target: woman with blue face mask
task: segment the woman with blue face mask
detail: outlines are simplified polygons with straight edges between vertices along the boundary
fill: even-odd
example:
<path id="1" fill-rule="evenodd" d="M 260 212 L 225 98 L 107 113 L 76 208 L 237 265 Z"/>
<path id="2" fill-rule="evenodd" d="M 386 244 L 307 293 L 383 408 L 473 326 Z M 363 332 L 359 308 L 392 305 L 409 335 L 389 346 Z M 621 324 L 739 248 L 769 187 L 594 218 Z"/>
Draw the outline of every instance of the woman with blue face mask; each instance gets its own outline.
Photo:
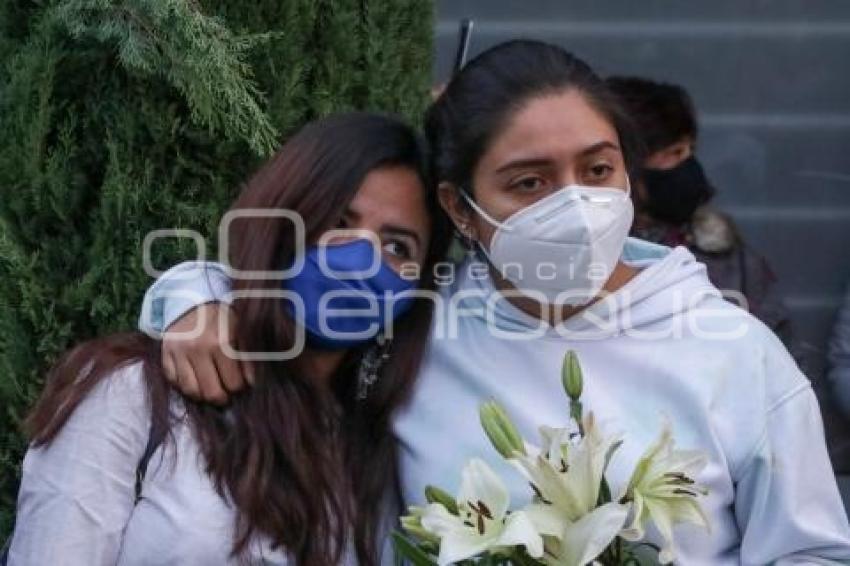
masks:
<path id="1" fill-rule="evenodd" d="M 520 40 L 496 46 L 475 58 L 454 78 L 426 114 L 425 126 L 440 203 L 468 247 L 468 255 L 453 271 L 458 277 L 442 285 L 429 345 L 411 400 L 393 422 L 400 442 L 403 497 L 408 504 L 422 503 L 424 487 L 433 483 L 455 492 L 465 460 L 482 456 L 509 484 L 512 503 L 520 507 L 529 497 L 528 485 L 492 451 L 478 424 L 478 404 L 492 397 L 507 407 L 525 437 L 534 437 L 538 425 L 565 426 L 570 418 L 559 377 L 565 351 L 577 350 L 585 372 L 583 404 L 627 437 L 608 471 L 613 492 L 623 489 L 643 449 L 655 440 L 664 419 L 670 420 L 679 446 L 705 452 L 708 464 L 696 480 L 710 490 L 702 502 L 710 530 L 687 524 L 645 534 L 683 564 L 829 564 L 850 561 L 850 531 L 825 450 L 819 410 L 810 386 L 776 337 L 744 310 L 728 303 L 708 280 L 704 269 L 685 248 L 671 249 L 626 237 L 632 220 L 629 171 L 639 165 L 627 119 L 604 84 L 585 63 L 553 45 Z M 229 390 L 242 385 L 244 375 L 212 371 L 188 377 L 178 369 L 172 377 L 184 391 L 205 391 L 227 382 Z M 179 344 L 167 335 L 163 350 L 194 365 L 220 354 L 214 338 Z M 164 290 L 198 290 L 197 281 L 159 280 L 146 301 L 161 300 Z M 147 317 L 142 323 L 161 331 L 187 309 L 181 304 L 166 316 Z M 230 285 L 223 272 L 212 267 L 218 292 Z M 201 301 L 228 300 L 227 294 L 200 291 Z M 197 318 L 192 312 L 171 328 L 171 332 Z M 217 331 L 207 324 L 202 335 L 215 337 Z"/>
<path id="2" fill-rule="evenodd" d="M 411 292 L 431 288 L 431 280 L 415 278 L 446 253 L 448 228 L 426 179 L 422 147 L 414 130 L 392 118 L 356 112 L 327 118 L 305 126 L 248 182 L 222 224 L 223 241 L 234 279 L 229 344 L 251 362 L 254 386 L 234 396 L 225 410 L 170 395 L 164 372 L 177 371 L 197 381 L 208 373 L 238 368 L 238 356 L 220 356 L 192 365 L 160 351 L 160 343 L 140 333 L 110 336 L 78 346 L 61 358 L 27 424 L 33 442 L 25 458 L 15 527 L 8 558 L 10 565 L 81 565 L 338 564 L 378 564 L 388 499 L 396 482 L 396 445 L 388 418 L 407 395 L 424 350 L 432 312 L 432 303 L 412 297 Z M 318 313 L 315 293 L 334 294 L 326 313 Z M 206 279 L 198 265 L 184 273 Z"/>

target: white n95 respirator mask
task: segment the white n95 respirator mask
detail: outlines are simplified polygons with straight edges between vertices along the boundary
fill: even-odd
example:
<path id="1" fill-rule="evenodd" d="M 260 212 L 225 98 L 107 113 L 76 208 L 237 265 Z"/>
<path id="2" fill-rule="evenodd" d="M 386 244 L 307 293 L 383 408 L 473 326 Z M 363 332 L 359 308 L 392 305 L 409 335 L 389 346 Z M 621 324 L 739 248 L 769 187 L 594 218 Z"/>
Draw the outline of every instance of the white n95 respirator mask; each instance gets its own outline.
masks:
<path id="1" fill-rule="evenodd" d="M 502 222 L 498 222 L 487 213 L 463 190 L 463 196 L 474 210 L 496 228 L 488 250 L 482 249 L 494 267 L 523 294 L 550 304 L 578 306 L 586 304 L 596 297 L 616 266 L 619 260 L 633 220 L 634 212 L 629 189 L 569 185 L 515 213 Z"/>

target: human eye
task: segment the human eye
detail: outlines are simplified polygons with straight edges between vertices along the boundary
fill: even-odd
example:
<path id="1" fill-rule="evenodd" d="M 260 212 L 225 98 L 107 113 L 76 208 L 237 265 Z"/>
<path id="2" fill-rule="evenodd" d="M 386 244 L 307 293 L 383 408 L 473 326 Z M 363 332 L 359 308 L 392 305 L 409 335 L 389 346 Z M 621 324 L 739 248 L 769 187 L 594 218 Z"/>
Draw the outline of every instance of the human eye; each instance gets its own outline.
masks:
<path id="1" fill-rule="evenodd" d="M 599 161 L 591 164 L 587 169 L 584 175 L 584 183 L 591 185 L 601 184 L 608 180 L 616 169 L 609 163 L 605 161 Z"/>
<path id="2" fill-rule="evenodd" d="M 382 247 L 382 251 L 394 258 L 398 258 L 406 260 L 412 259 L 412 251 L 410 246 L 405 241 L 394 239 L 385 242 Z"/>
<path id="3" fill-rule="evenodd" d="M 510 183 L 510 189 L 530 193 L 540 191 L 548 186 L 548 182 L 544 178 L 537 175 L 527 175 L 518 178 Z"/>

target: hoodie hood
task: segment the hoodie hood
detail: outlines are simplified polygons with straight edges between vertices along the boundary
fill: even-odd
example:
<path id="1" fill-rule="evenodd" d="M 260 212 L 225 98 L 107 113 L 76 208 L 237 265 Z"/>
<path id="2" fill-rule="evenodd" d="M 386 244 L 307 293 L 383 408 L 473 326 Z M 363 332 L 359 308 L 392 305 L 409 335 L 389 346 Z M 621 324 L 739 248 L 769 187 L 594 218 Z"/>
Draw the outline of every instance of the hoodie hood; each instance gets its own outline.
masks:
<path id="1" fill-rule="evenodd" d="M 473 277 L 469 264 L 477 259 L 467 259 L 461 266 L 458 284 L 455 290 L 465 293 L 466 298 L 461 303 L 466 312 L 477 312 L 479 316 L 502 332 L 525 334 L 530 333 L 544 337 L 592 340 L 605 338 L 627 331 L 648 330 L 699 306 L 705 299 L 721 297 L 720 292 L 709 282 L 705 266 L 697 261 L 691 252 L 683 247 L 670 248 L 635 238 L 628 238 L 620 260 L 639 270 L 638 274 L 623 287 L 590 305 L 556 326 L 550 326 L 520 310 L 498 294 L 490 277 Z"/>

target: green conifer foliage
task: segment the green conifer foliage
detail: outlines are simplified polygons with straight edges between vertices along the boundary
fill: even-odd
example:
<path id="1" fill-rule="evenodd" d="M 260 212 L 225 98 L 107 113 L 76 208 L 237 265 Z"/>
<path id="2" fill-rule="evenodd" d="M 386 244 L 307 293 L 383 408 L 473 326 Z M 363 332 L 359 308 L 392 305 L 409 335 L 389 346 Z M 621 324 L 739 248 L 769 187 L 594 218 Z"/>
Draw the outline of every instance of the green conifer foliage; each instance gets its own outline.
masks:
<path id="1" fill-rule="evenodd" d="M 278 145 L 280 139 L 310 119 L 344 109 L 371 109 L 399 113 L 416 122 L 427 100 L 431 51 L 431 1 L 424 0 L 275 0 L 0 0 L 0 221 L 0 538 L 11 528 L 24 441 L 18 425 L 41 388 L 46 369 L 72 344 L 97 335 L 134 328 L 143 292 L 151 281 L 142 268 L 142 241 L 150 231 L 162 228 L 189 228 L 207 236 L 208 254 L 214 252 L 217 221 L 248 174 Z M 153 264 L 160 269 L 196 255 L 194 245 L 187 239 L 159 240 L 153 249 Z"/>

